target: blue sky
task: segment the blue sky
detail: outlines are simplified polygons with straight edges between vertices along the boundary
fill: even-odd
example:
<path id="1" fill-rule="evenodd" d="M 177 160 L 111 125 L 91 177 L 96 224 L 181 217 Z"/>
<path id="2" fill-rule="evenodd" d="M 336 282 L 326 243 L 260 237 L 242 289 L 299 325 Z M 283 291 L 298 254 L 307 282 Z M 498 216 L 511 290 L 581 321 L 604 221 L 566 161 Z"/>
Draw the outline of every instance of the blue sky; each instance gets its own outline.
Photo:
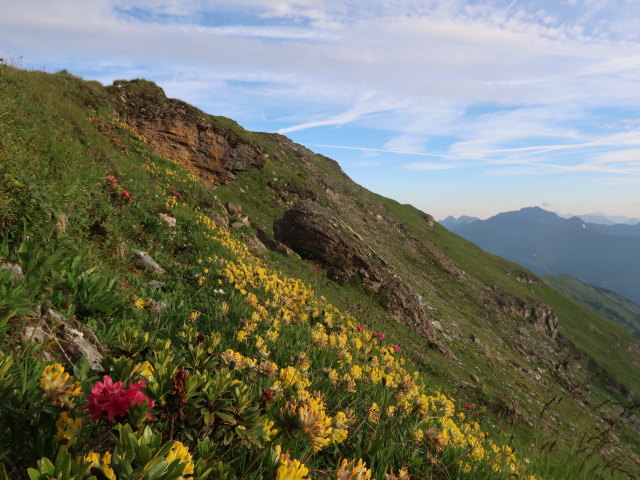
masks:
<path id="1" fill-rule="evenodd" d="M 64 68 L 82 77 L 110 84 L 114 79 L 143 77 L 157 82 L 172 97 L 181 98 L 210 113 L 232 117 L 247 129 L 282 133 L 314 150 L 336 159 L 355 181 L 376 192 L 414 205 L 439 219 L 451 214 L 487 217 L 502 211 L 537 205 L 559 212 L 578 214 L 597 213 L 640 218 L 640 0 L 393 0 L 66 0 L 59 2 L 24 0 L 5 4 L 0 19 L 0 57 L 24 67 L 54 71 Z"/>

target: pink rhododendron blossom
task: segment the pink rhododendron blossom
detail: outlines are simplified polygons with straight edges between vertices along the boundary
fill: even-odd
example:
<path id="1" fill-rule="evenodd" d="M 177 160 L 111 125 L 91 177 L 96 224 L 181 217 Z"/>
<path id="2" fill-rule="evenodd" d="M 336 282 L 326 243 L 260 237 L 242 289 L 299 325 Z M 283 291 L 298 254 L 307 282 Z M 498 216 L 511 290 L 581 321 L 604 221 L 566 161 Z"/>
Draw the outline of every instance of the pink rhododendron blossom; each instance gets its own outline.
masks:
<path id="1" fill-rule="evenodd" d="M 384 339 L 385 338 L 385 334 L 381 332 L 379 333 L 377 333 L 377 337 L 380 339 Z"/>
<path id="2" fill-rule="evenodd" d="M 357 331 L 361 331 L 363 330 L 363 326 L 361 325 L 359 325 L 355 328 L 357 328 Z"/>
<path id="3" fill-rule="evenodd" d="M 392 346 L 393 350 L 396 352 L 398 352 L 400 349 L 399 345 L 396 344 Z"/>
<path id="4" fill-rule="evenodd" d="M 87 396 L 88 404 L 83 408 L 87 409 L 91 412 L 93 420 L 105 419 L 111 421 L 126 414 L 131 405 L 136 404 L 140 405 L 147 400 L 149 409 L 154 406 L 154 401 L 141 392 L 141 388 L 146 386 L 145 382 L 139 382 L 133 383 L 126 389 L 121 381 L 114 383 L 110 377 L 105 375 L 102 382 L 98 381 L 91 389 L 91 393 Z"/>

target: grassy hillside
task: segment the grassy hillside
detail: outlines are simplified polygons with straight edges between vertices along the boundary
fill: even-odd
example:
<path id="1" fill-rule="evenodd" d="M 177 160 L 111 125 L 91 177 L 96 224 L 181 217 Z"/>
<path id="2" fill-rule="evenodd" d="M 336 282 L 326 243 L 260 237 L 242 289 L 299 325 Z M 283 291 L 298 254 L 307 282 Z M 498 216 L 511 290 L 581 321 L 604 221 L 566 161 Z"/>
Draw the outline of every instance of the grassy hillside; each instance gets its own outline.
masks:
<path id="1" fill-rule="evenodd" d="M 430 221 L 421 211 L 375 195 L 350 181 L 334 161 L 314 154 L 280 136 L 246 132 L 229 120 L 205 116 L 203 121 L 237 144 L 258 148 L 270 155 L 263 168 L 237 173 L 236 179 L 212 191 L 209 180 L 171 159 L 158 156 L 125 116 L 118 117 L 118 90 L 83 81 L 64 72 L 54 75 L 2 67 L 0 71 L 0 224 L 2 231 L 0 286 L 0 416 L 0 477 L 41 479 L 171 479 L 181 478 L 258 479 L 347 478 L 351 479 L 462 478 L 624 478 L 637 473 L 638 435 L 636 414 L 628 398 L 640 391 L 635 370 L 623 369 L 638 352 L 638 345 L 625 331 L 545 286 L 521 280 L 536 278 L 518 266 L 488 254 Z M 455 356 L 451 360 L 430 349 L 428 342 L 390 315 L 385 306 L 362 285 L 334 283 L 310 262 L 260 248 L 253 235 L 261 227 L 271 236 L 273 222 L 297 201 L 308 197 L 330 209 L 364 239 L 429 305 L 431 319 L 441 325 L 440 339 Z M 505 304 L 549 304 L 560 317 L 560 342 L 504 309 Z M 227 229 L 233 219 L 223 203 L 236 202 L 250 218 L 250 227 Z M 165 272 L 136 261 L 133 249 L 148 252 Z M 150 105 L 163 101 L 153 89 L 143 91 Z"/>
<path id="2" fill-rule="evenodd" d="M 557 276 L 546 276 L 545 280 L 557 290 L 564 293 L 586 305 L 603 316 L 612 320 L 620 324 L 630 331 L 638 338 L 640 338 L 640 306 L 635 303 L 612 291 L 581 282 L 568 274 Z"/>

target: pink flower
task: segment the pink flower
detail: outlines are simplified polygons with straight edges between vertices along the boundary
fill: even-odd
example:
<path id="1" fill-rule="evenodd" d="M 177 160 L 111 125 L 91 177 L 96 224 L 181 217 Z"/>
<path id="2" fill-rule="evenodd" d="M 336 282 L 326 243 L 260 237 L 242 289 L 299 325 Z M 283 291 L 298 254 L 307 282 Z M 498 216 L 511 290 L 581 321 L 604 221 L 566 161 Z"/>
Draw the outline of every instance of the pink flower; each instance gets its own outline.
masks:
<path id="1" fill-rule="evenodd" d="M 112 181 L 116 180 L 114 179 L 116 178 L 112 175 L 107 175 L 106 179 Z"/>
<path id="2" fill-rule="evenodd" d="M 385 338 L 385 334 L 381 332 L 379 334 L 378 332 L 376 336 L 380 339 L 384 339 Z"/>
<path id="3" fill-rule="evenodd" d="M 466 404 L 462 406 L 466 409 L 472 409 L 473 407 L 473 405 L 471 404 Z"/>
<path id="4" fill-rule="evenodd" d="M 399 345 L 396 344 L 392 346 L 393 350 L 396 352 L 400 351 L 400 349 Z"/>
<path id="5" fill-rule="evenodd" d="M 357 328 L 357 332 L 358 330 L 359 332 L 363 330 L 364 327 L 361 325 L 359 325 L 355 328 Z"/>
<path id="6" fill-rule="evenodd" d="M 133 404 L 141 404 L 147 400 L 149 409 L 154 406 L 154 401 L 141 392 L 142 387 L 147 385 L 143 382 L 139 382 L 133 383 L 126 389 L 121 381 L 114 383 L 110 377 L 105 375 L 102 382 L 96 382 L 92 388 L 91 393 L 87 396 L 88 404 L 83 407 L 91 412 L 93 420 L 105 419 L 111 421 L 119 417 L 123 417 Z"/>

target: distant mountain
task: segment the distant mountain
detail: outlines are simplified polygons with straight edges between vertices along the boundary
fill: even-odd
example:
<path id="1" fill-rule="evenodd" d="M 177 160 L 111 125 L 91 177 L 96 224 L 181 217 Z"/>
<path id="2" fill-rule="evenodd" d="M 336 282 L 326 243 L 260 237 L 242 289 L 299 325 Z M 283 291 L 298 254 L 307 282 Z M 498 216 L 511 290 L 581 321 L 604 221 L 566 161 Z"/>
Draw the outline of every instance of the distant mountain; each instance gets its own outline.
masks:
<path id="1" fill-rule="evenodd" d="M 480 218 L 463 215 L 458 218 L 452 217 L 454 216 L 449 216 L 443 220 L 438 222 L 446 228 L 451 231 L 455 231 L 455 229 L 463 225 L 479 220 Z"/>
<path id="2" fill-rule="evenodd" d="M 448 226 L 450 230 L 475 243 L 483 249 L 512 261 L 543 275 L 556 275 L 568 273 L 584 282 L 612 290 L 636 302 L 640 302 L 640 225 L 605 225 L 586 222 L 578 217 L 562 218 L 556 214 L 537 207 L 529 207 L 517 211 L 502 213 L 488 219 Z"/>
<path id="3" fill-rule="evenodd" d="M 590 223 L 606 225 L 614 225 L 618 224 L 633 225 L 640 223 L 640 217 L 635 218 L 631 217 L 621 216 L 611 216 L 599 213 L 593 214 L 582 214 L 578 215 L 570 214 L 563 214 L 556 212 L 560 217 L 565 218 L 570 218 L 574 216 L 577 216 L 586 222 Z"/>
<path id="4" fill-rule="evenodd" d="M 620 324 L 629 330 L 636 338 L 640 338 L 640 305 L 629 300 L 613 291 L 581 282 L 567 273 L 559 276 L 544 276 L 545 280 L 555 289 L 583 303 L 607 318 Z"/>

